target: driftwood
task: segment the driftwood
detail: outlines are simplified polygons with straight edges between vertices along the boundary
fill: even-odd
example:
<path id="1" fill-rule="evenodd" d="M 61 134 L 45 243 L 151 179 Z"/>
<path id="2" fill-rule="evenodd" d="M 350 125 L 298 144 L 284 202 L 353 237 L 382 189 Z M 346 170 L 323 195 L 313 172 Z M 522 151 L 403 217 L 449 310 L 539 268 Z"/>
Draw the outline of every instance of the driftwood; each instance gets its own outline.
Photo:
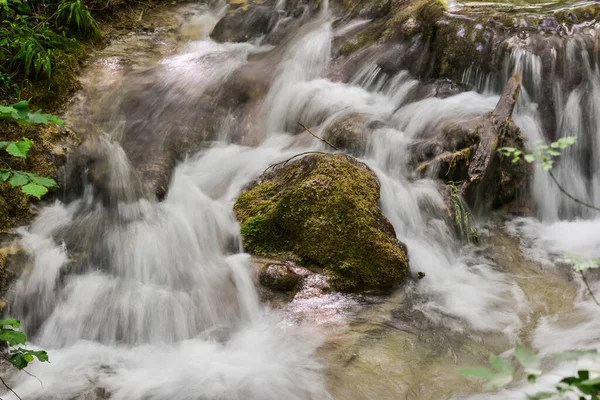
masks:
<path id="1" fill-rule="evenodd" d="M 524 163 L 514 164 L 498 152 L 499 148 L 508 146 L 523 149 L 524 145 L 519 129 L 512 120 L 511 116 L 517 101 L 521 89 L 520 78 L 512 77 L 509 81 L 496 107 L 492 112 L 477 119 L 473 128 L 479 137 L 480 141 L 470 161 L 467 178 L 460 187 L 460 192 L 474 209 L 480 211 L 490 207 L 504 195 L 501 191 L 514 192 L 524 185 L 527 177 L 531 171 L 531 167 Z M 514 197 L 514 193 L 510 193 L 507 197 Z"/>

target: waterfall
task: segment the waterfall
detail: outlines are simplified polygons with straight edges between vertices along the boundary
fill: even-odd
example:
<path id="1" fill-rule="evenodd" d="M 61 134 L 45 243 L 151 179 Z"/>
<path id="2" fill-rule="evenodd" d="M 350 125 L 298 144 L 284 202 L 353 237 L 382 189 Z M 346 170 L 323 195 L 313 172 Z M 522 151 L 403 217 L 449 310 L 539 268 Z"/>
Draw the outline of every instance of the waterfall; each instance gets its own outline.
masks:
<path id="1" fill-rule="evenodd" d="M 218 44 L 204 35 L 142 70 L 114 70 L 111 84 L 85 90 L 69 116 L 88 115 L 97 139 L 86 141 L 96 155 L 83 178 L 82 189 L 75 200 L 46 205 L 29 227 L 18 231 L 33 262 L 11 290 L 11 313 L 22 319 L 33 346 L 49 350 L 51 364 L 33 363 L 29 369 L 44 385 L 21 372 L 12 378 L 15 391 L 24 399 L 237 399 L 242 400 L 343 398 L 343 390 L 329 383 L 323 343 L 339 331 L 294 318 L 260 303 L 253 281 L 251 256 L 244 254 L 232 206 L 242 190 L 268 167 L 305 151 L 329 151 L 322 143 L 297 133 L 299 121 L 321 134 L 343 117 L 361 114 L 376 122 L 367 132 L 366 151 L 359 157 L 375 172 L 381 184 L 381 208 L 394 227 L 399 240 L 407 245 L 413 275 L 423 272 L 427 278 L 399 289 L 404 299 L 386 311 L 386 322 L 407 343 L 400 353 L 421 355 L 429 346 L 440 345 L 435 365 L 453 385 L 444 390 L 442 378 L 424 398 L 439 398 L 453 390 L 468 397 L 456 371 L 442 370 L 448 362 L 466 362 L 471 352 L 489 353 L 518 341 L 527 329 L 536 348 L 547 353 L 561 341 L 554 335 L 572 335 L 566 346 L 579 347 L 600 343 L 589 300 L 579 291 L 575 311 L 579 321 L 566 329 L 558 311 L 532 328 L 533 306 L 539 303 L 526 286 L 520 272 L 502 263 L 502 254 L 486 254 L 487 248 L 459 244 L 443 214 L 444 198 L 435 180 L 415 176 L 409 164 L 409 145 L 429 136 L 439 126 L 483 115 L 493 110 L 499 99 L 499 86 L 515 73 L 523 77 L 523 89 L 514 118 L 530 142 L 574 135 L 580 138 L 577 145 L 563 153 L 555 174 L 576 197 L 600 204 L 600 76 L 597 63 L 584 44 L 571 39 L 554 51 L 551 66 L 528 49 L 513 49 L 498 75 L 485 75 L 467 68 L 462 76 L 478 89 L 444 97 L 422 96 L 423 83 L 406 70 L 389 75 L 370 62 L 362 66 L 347 83 L 328 79 L 336 28 L 329 17 L 328 2 L 322 1 L 322 13 L 277 47 L 251 44 Z M 531 185 L 537 218 L 512 219 L 506 228 L 521 241 L 528 258 L 554 270 L 558 253 L 571 252 L 598 258 L 597 216 L 566 199 L 542 169 L 537 169 Z M 144 183 L 140 170 L 177 162 L 162 202 Z M 315 309 L 331 304 L 358 308 L 365 300 L 360 296 L 324 293 Z M 362 380 L 348 360 L 348 390 L 358 398 L 380 398 L 366 384 L 351 392 Z M 265 71 L 265 81 L 241 94 L 228 89 L 246 84 L 243 68 Z M 352 330 L 351 313 L 341 309 L 334 311 L 344 329 Z M 167 156 L 174 146 L 192 149 L 184 160 L 172 160 Z M 195 19 L 197 24 L 215 24 L 214 11 Z M 392 399 L 405 395 L 409 390 L 391 383 Z M 549 89 L 553 94 L 553 109 L 540 109 Z M 245 98 L 242 106 L 230 107 L 232 94 Z M 429 368 L 429 359 L 421 356 L 413 368 Z M 265 89 L 264 98 L 253 104 L 252 93 Z M 516 392 L 502 392 L 503 398 L 519 398 Z M 377 341 L 368 336 L 360 343 L 367 346 Z M 586 332 L 585 338 L 576 335 L 577 328 Z M 549 125 L 544 121 L 550 114 L 555 121 Z M 417 387 L 424 377 L 412 377 Z M 203 137 L 200 146 L 190 138 Z M 495 227 L 484 227 L 493 236 Z"/>

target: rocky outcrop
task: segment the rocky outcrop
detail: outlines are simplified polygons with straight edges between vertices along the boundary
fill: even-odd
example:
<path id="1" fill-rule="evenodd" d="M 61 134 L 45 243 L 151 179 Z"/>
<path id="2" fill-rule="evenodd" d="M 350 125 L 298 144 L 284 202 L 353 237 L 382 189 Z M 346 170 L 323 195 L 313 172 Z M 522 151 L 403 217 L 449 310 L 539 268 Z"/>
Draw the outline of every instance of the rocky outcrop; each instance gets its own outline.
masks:
<path id="1" fill-rule="evenodd" d="M 234 210 L 239 221 L 245 250 L 258 255 L 284 260 L 295 260 L 311 270 L 324 271 L 334 289 L 340 291 L 354 291 L 363 289 L 389 286 L 401 281 L 408 271 L 408 261 L 406 247 L 397 240 L 393 227 L 383 214 L 378 205 L 379 195 L 379 183 L 373 172 L 364 164 L 346 155 L 311 154 L 301 159 L 274 167 L 256 180 L 237 199 Z"/>

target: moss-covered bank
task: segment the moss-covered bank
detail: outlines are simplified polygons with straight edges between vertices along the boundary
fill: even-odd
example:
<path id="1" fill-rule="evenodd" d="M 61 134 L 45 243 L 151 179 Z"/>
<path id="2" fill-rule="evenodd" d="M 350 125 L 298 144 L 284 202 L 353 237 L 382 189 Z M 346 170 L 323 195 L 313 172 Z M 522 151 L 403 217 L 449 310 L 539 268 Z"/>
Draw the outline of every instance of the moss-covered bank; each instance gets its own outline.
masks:
<path id="1" fill-rule="evenodd" d="M 49 1 L 45 6 L 49 9 L 39 8 L 23 11 L 20 17 L 26 20 L 13 28 L 18 15 L 13 13 L 9 18 L 0 12 L 0 16 L 7 17 L 0 24 L 0 29 L 10 27 L 11 37 L 5 38 L 0 34 L 0 62 L 0 105 L 11 104 L 27 98 L 33 110 L 42 109 L 46 112 L 60 113 L 64 105 L 80 87 L 78 76 L 80 65 L 91 51 L 107 44 L 111 38 L 118 37 L 134 30 L 148 29 L 147 23 L 140 17 L 149 11 L 158 12 L 165 7 L 172 7 L 171 2 L 156 0 L 143 3 L 123 0 L 114 0 L 100 3 L 92 0 L 82 2 L 85 8 L 89 9 L 96 20 L 100 31 L 100 36 L 81 35 L 67 26 L 59 27 L 49 24 L 36 28 L 36 32 L 43 34 L 50 32 L 64 36 L 64 45 L 56 57 L 50 59 L 51 74 L 27 72 L 23 66 L 13 62 L 6 57 L 14 55 L 15 43 L 20 40 L 32 40 L 36 38 L 29 30 L 41 21 L 48 20 L 47 12 L 53 10 L 51 3 L 56 5 L 61 1 Z M 21 126 L 11 120 L 0 120 L 0 141 L 12 141 L 27 137 L 34 142 L 25 160 L 9 156 L 4 152 L 0 152 L 0 163 L 11 168 L 28 171 L 57 180 L 57 169 L 64 163 L 67 149 L 78 143 L 78 139 L 73 131 L 54 125 L 37 125 Z M 11 188 L 8 183 L 0 183 L 0 233 L 8 231 L 16 226 L 26 223 L 31 215 L 31 206 L 33 198 L 24 194 L 20 190 Z M 42 48 L 42 54 L 50 48 Z"/>
<path id="2" fill-rule="evenodd" d="M 333 288 L 340 291 L 353 291 L 361 289 L 388 286 L 400 281 L 407 274 L 408 262 L 406 247 L 397 240 L 393 227 L 383 214 L 378 205 L 380 187 L 377 178 L 367 166 L 346 155 L 313 154 L 265 173 L 256 181 L 236 201 L 234 210 L 241 225 L 241 232 L 245 249 L 252 253 L 273 258 L 284 258 L 293 259 L 312 269 L 323 270 L 329 277 Z"/>

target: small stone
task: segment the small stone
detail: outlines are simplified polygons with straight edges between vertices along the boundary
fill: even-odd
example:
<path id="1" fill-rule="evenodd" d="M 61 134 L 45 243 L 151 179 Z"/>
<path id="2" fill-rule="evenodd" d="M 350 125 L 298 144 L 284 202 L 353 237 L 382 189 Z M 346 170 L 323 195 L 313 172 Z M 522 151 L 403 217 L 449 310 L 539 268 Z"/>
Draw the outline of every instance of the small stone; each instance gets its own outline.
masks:
<path id="1" fill-rule="evenodd" d="M 299 281 L 298 275 L 288 266 L 279 264 L 269 264 L 259 271 L 259 280 L 260 284 L 273 290 L 286 292 L 294 289 L 297 285 Z"/>

